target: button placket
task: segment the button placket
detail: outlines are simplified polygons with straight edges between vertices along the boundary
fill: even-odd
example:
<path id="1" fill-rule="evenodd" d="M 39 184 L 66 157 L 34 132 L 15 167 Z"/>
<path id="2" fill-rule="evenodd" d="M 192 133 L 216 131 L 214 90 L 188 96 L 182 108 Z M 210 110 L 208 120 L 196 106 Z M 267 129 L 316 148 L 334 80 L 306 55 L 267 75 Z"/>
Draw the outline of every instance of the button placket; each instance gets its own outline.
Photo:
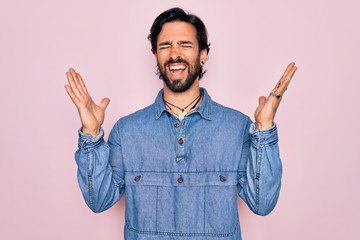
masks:
<path id="1" fill-rule="evenodd" d="M 185 163 L 186 161 L 186 141 L 185 134 L 187 121 L 184 119 L 179 125 L 179 126 L 177 129 L 178 132 L 176 142 L 176 162 L 179 163 Z"/>

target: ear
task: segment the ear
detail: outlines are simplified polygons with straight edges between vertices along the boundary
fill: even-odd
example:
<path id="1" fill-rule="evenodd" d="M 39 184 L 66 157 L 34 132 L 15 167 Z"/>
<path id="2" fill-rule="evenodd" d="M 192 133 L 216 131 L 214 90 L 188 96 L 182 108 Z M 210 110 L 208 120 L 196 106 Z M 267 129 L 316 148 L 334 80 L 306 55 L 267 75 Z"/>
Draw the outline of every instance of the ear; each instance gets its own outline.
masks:
<path id="1" fill-rule="evenodd" d="M 205 49 L 204 49 L 200 51 L 200 62 L 202 66 L 205 64 L 208 58 L 207 50 Z"/>

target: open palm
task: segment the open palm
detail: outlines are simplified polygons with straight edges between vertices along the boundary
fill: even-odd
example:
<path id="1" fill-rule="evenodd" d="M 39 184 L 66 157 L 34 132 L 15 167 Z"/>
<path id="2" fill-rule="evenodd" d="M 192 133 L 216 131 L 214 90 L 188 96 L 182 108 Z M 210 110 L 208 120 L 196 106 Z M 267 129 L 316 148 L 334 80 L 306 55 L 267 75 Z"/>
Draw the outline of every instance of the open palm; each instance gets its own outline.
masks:
<path id="1" fill-rule="evenodd" d="M 82 132 L 90 134 L 94 137 L 99 134 L 100 128 L 104 121 L 105 114 L 105 110 L 111 100 L 108 98 L 103 98 L 99 105 L 95 104 L 90 95 L 80 74 L 75 71 L 74 69 L 70 68 L 68 72 L 66 73 L 69 85 L 65 85 L 65 89 L 78 110 L 80 118 L 82 125 Z"/>
<path id="2" fill-rule="evenodd" d="M 276 112 L 282 99 L 284 93 L 289 85 L 291 80 L 297 69 L 295 63 L 291 62 L 287 67 L 283 75 L 276 85 L 274 89 L 267 98 L 264 96 L 259 97 L 259 105 L 255 111 L 254 115 L 257 129 L 263 130 L 268 129 L 272 127 Z"/>

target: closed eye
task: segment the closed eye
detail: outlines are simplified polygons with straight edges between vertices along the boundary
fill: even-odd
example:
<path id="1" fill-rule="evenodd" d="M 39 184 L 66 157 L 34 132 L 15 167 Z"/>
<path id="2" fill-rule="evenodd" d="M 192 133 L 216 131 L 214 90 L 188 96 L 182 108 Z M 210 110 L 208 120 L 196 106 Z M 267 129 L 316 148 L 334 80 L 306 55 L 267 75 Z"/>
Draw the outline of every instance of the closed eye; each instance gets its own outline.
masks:
<path id="1" fill-rule="evenodd" d="M 162 50 L 167 49 L 171 47 L 172 43 L 168 41 L 164 41 L 166 42 L 161 42 L 158 46 L 159 50 Z"/>
<path id="2" fill-rule="evenodd" d="M 170 45 L 161 45 L 163 46 L 159 46 L 159 50 L 162 50 L 170 48 Z"/>
<path id="3" fill-rule="evenodd" d="M 192 48 L 194 46 L 186 44 L 184 45 L 180 45 L 184 48 Z"/>
<path id="4" fill-rule="evenodd" d="M 193 48 L 194 44 L 190 41 L 179 41 L 178 43 L 181 47 L 186 49 L 191 48 Z"/>

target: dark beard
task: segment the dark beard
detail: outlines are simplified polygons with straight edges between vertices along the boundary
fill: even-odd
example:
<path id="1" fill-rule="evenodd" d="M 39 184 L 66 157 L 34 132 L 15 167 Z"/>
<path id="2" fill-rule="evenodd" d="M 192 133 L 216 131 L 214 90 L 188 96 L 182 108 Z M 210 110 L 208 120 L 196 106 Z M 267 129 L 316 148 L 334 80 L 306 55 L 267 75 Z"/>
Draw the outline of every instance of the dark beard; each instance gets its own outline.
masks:
<path id="1" fill-rule="evenodd" d="M 187 91 L 193 84 L 197 78 L 198 77 L 199 77 L 202 71 L 202 68 L 200 64 L 200 55 L 199 55 L 195 62 L 195 65 L 193 71 L 190 69 L 190 65 L 186 60 L 179 58 L 178 58 L 174 60 L 172 59 L 168 61 L 164 64 L 164 67 L 159 67 L 159 64 L 158 66 L 159 78 L 163 80 L 168 88 L 172 91 L 178 93 Z M 182 84 L 180 79 L 176 79 L 171 82 L 167 75 L 167 70 L 166 66 L 173 63 L 183 63 L 187 65 L 188 76 L 184 83 L 183 82 Z"/>

